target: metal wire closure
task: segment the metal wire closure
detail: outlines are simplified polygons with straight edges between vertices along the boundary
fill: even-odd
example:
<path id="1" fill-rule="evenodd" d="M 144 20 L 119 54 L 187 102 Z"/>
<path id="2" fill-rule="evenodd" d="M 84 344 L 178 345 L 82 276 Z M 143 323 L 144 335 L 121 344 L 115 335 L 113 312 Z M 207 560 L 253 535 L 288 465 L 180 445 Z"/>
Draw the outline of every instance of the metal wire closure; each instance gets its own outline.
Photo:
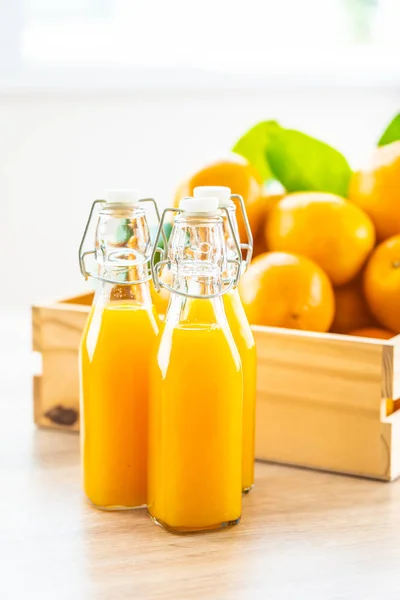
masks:
<path id="1" fill-rule="evenodd" d="M 101 204 L 106 205 L 107 201 L 103 199 L 97 199 L 92 204 L 82 237 L 79 247 L 79 259 L 80 271 L 86 281 L 89 276 L 107 283 L 122 285 L 131 285 L 145 283 L 151 279 L 151 273 L 140 279 L 125 281 L 110 279 L 87 269 L 85 263 L 85 258 L 89 255 L 94 255 L 96 250 L 83 251 L 88 231 L 96 206 Z M 146 256 L 140 255 L 132 249 L 129 249 L 129 253 L 138 256 L 138 259 L 130 262 L 130 265 L 126 267 L 126 272 L 133 266 L 138 265 L 143 265 L 150 260 L 150 256 Z M 145 198 L 138 201 L 139 203 L 152 202 L 156 215 L 158 224 L 160 224 L 160 215 L 157 204 L 154 198 Z M 161 232 L 158 228 L 155 246 L 161 234 L 165 248 L 167 244 L 167 237 L 163 228 Z M 114 258 L 113 259 L 111 254 L 110 262 L 118 262 L 118 259 Z"/>
<path id="2" fill-rule="evenodd" d="M 156 214 L 157 219 L 157 223 L 160 224 L 160 215 L 157 203 L 154 198 L 145 198 L 139 200 L 140 203 L 144 203 L 148 202 L 152 203 L 153 206 Z M 168 242 L 164 229 L 162 229 L 161 234 L 164 244 L 164 246 L 166 246 Z M 159 234 L 157 232 L 157 236 L 156 240 L 157 242 L 159 238 Z"/>
<path id="3" fill-rule="evenodd" d="M 164 247 L 163 249 L 157 246 L 160 235 L 164 228 L 163 228 L 166 216 L 168 212 L 176 213 L 179 214 L 183 212 L 182 210 L 175 208 L 167 208 L 163 210 L 156 237 L 150 261 L 151 275 L 153 279 L 154 287 L 158 293 L 162 287 L 166 287 L 166 285 L 159 281 L 158 272 L 161 269 L 156 269 L 157 265 L 161 264 L 163 265 L 167 264 L 169 265 L 172 263 L 170 261 L 165 259 L 167 255 L 168 250 L 168 246 L 164 243 Z M 158 252 L 164 259 L 156 264 L 155 261 L 155 257 Z"/>
<path id="4" fill-rule="evenodd" d="M 233 201 L 234 199 L 238 200 L 241 210 L 243 220 L 246 232 L 247 239 L 247 243 L 241 243 L 240 246 L 241 250 L 246 250 L 246 257 L 244 261 L 245 265 L 245 271 L 249 264 L 250 264 L 253 252 L 253 238 L 250 225 L 245 207 L 244 201 L 242 196 L 238 194 L 232 194 L 230 197 Z"/>
<path id="5" fill-rule="evenodd" d="M 92 204 L 82 237 L 79 247 L 78 254 L 79 252 L 79 264 L 81 273 L 86 281 L 89 275 L 86 270 L 85 263 L 85 256 L 92 254 L 95 252 L 94 250 L 85 252 L 83 250 L 84 245 L 90 224 L 96 205 L 100 204 L 104 204 L 107 202 L 102 199 L 96 199 Z"/>
<path id="6" fill-rule="evenodd" d="M 242 260 L 241 257 L 241 250 L 233 224 L 231 217 L 227 208 L 222 207 L 218 210 L 223 210 L 226 214 L 238 255 L 238 259 L 227 259 L 228 264 L 236 265 L 236 276 L 231 278 L 229 284 L 219 293 L 204 295 L 191 294 L 177 290 L 160 280 L 159 275 L 161 269 L 165 266 L 171 267 L 171 260 L 167 258 L 168 252 L 168 245 L 164 243 L 164 250 L 156 246 L 161 233 L 163 230 L 163 226 L 167 213 L 170 212 L 179 214 L 183 212 L 181 209 L 171 208 L 167 208 L 163 211 L 151 257 L 150 263 L 152 276 L 155 289 L 158 293 L 161 287 L 171 292 L 184 297 L 199 299 L 211 299 L 225 294 L 237 286 L 240 277 Z M 158 252 L 165 257 L 155 265 L 155 257 Z"/>

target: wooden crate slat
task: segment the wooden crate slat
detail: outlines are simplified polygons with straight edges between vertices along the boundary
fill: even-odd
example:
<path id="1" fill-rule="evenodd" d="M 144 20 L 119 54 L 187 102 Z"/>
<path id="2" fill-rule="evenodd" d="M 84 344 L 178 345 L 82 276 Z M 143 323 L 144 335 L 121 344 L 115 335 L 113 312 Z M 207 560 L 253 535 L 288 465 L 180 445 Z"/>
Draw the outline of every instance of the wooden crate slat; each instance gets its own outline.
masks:
<path id="1" fill-rule="evenodd" d="M 282 402 L 278 399 L 274 400 L 262 393 L 257 397 L 256 458 L 283 463 L 383 479 L 390 479 L 390 458 L 386 443 L 382 439 L 380 421 L 366 414 L 338 411 L 333 407 L 311 403 Z"/>
<path id="2" fill-rule="evenodd" d="M 400 410 L 386 418 L 386 399 L 400 397 L 400 336 L 389 341 L 330 334 L 324 334 L 254 326 L 258 357 L 258 378 L 256 456 L 261 459 L 388 480 L 400 476 Z M 43 354 L 43 375 L 34 379 L 34 404 L 35 422 L 41 426 L 77 431 L 79 426 L 78 348 L 84 325 L 90 310 L 93 294 L 89 293 L 68 298 L 63 301 L 33 308 L 33 348 Z M 399 401 L 394 403 L 395 409 L 400 406 Z"/>
<path id="3" fill-rule="evenodd" d="M 86 294 L 79 296 L 72 297 L 63 302 L 41 306 L 36 306 L 32 308 L 33 331 L 33 349 L 42 353 L 42 376 L 34 378 L 34 408 L 35 422 L 40 426 L 79 431 L 79 396 L 78 353 L 80 340 L 85 323 L 89 313 L 93 294 Z"/>
<path id="4" fill-rule="evenodd" d="M 50 426 L 65 426 L 70 429 L 79 430 L 79 379 L 78 354 L 68 349 L 51 349 L 43 352 L 43 372 L 46 376 L 42 378 L 41 389 L 41 420 L 40 424 L 46 424 Z"/>
<path id="5" fill-rule="evenodd" d="M 93 301 L 94 296 L 94 292 L 87 292 L 77 296 L 73 296 L 62 300 L 61 301 L 60 303 L 65 304 L 82 305 L 87 306 L 91 306 Z"/>
<path id="6" fill-rule="evenodd" d="M 33 321 L 33 349 L 40 352 L 50 349 L 69 349 L 75 352 L 79 346 L 83 328 L 90 310 L 90 306 L 78 306 L 72 307 L 61 304 L 47 307 L 33 307 L 32 313 Z"/>
<path id="7" fill-rule="evenodd" d="M 388 450 L 390 457 L 390 479 L 393 480 L 400 476 L 400 409 L 388 417 L 386 418 L 384 423 L 382 423 L 382 438 Z"/>
<path id="8" fill-rule="evenodd" d="M 40 420 L 42 413 L 42 391 L 41 387 L 42 381 L 42 376 L 37 375 L 33 377 L 33 386 L 34 418 L 34 422 L 38 425 L 40 424 Z"/>
<path id="9" fill-rule="evenodd" d="M 348 411 L 353 409 L 362 412 L 370 412 L 379 418 L 381 407 L 382 361 L 383 352 L 381 343 L 366 343 L 358 338 L 347 339 L 343 336 L 318 336 L 303 335 L 287 330 L 283 333 L 279 330 L 266 328 L 253 328 L 256 340 L 258 360 L 258 393 L 268 393 L 268 398 L 291 402 L 312 402 L 331 406 Z"/>
<path id="10" fill-rule="evenodd" d="M 393 347 L 393 362 L 392 385 L 392 393 L 391 397 L 395 399 L 400 398 L 400 334 L 391 340 Z"/>

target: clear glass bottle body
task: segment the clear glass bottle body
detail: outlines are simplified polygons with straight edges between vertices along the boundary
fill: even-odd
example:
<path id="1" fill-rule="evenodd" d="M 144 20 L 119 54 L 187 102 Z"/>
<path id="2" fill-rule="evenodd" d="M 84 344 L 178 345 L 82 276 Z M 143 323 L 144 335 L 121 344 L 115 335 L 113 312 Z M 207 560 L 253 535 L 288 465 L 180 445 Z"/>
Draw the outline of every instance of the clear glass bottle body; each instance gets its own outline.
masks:
<path id="1" fill-rule="evenodd" d="M 249 492 L 254 484 L 255 434 L 256 400 L 256 384 L 257 362 L 255 340 L 241 301 L 238 290 L 234 289 L 223 296 L 224 305 L 229 325 L 240 356 L 243 370 L 243 443 L 242 488 L 245 493 Z M 236 248 L 229 225 L 225 216 L 224 221 L 224 237 L 227 245 L 228 257 L 236 257 Z M 238 236 L 236 210 L 234 206 L 229 208 L 231 220 Z"/>
<path id="2" fill-rule="evenodd" d="M 96 240 L 96 250 L 100 249 L 99 272 L 118 283 L 99 282 L 92 309 L 81 340 L 80 356 L 81 410 L 81 453 L 83 486 L 85 494 L 91 503 L 102 509 L 127 509 L 145 505 L 147 500 L 147 462 L 149 375 L 150 357 L 153 351 L 158 331 L 158 319 L 153 307 L 148 282 L 126 285 L 126 281 L 137 281 L 148 272 L 141 252 L 132 255 L 129 250 L 146 246 L 146 240 L 137 241 L 137 211 L 130 209 L 129 220 L 125 209 L 122 224 L 117 212 L 114 223 L 112 215 L 100 215 Z M 143 224 L 143 215 L 141 209 L 138 214 L 139 221 Z"/>
<path id="3" fill-rule="evenodd" d="M 149 426 L 149 459 L 148 510 L 154 520 L 169 530 L 181 533 L 216 529 L 236 524 L 241 517 L 243 380 L 240 358 L 228 325 L 221 295 L 210 299 L 185 297 L 172 293 L 166 317 L 161 329 L 152 369 Z M 208 226 L 189 219 L 189 226 L 176 227 L 171 235 L 172 261 L 175 266 L 173 288 L 194 295 L 219 294 L 222 289 L 222 259 L 224 255 L 221 218 L 216 218 Z"/>

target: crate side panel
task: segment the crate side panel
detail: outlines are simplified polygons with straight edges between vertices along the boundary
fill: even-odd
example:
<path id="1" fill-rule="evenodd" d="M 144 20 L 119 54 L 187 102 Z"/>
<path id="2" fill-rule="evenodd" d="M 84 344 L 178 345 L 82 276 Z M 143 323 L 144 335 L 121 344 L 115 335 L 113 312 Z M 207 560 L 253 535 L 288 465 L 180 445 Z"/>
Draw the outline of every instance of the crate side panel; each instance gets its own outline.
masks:
<path id="1" fill-rule="evenodd" d="M 34 307 L 32 311 L 33 323 L 33 349 L 41 352 L 51 349 L 65 349 L 77 351 L 79 347 L 80 340 L 90 309 L 89 307 L 81 307 L 85 310 L 75 310 L 71 307 L 66 309 L 60 305 L 56 305 L 53 307 Z"/>
<path id="2" fill-rule="evenodd" d="M 386 480 L 390 478 L 390 453 L 387 445 L 381 435 L 381 423 L 367 413 L 339 410 L 333 406 L 302 401 L 286 399 L 260 392 L 257 401 L 256 458 L 313 468 L 376 478 Z"/>
<path id="3" fill-rule="evenodd" d="M 269 398 L 282 402 L 305 404 L 313 403 L 318 406 L 333 407 L 339 410 L 357 410 L 360 414 L 368 413 L 379 420 L 381 407 L 382 363 L 383 348 L 381 344 L 369 344 L 361 341 L 339 337 L 322 337 L 310 335 L 304 336 L 286 331 L 283 335 L 277 330 L 255 329 L 254 333 L 257 345 L 258 363 L 258 392 L 267 402 Z"/>
<path id="4" fill-rule="evenodd" d="M 394 344 L 393 355 L 393 392 L 392 394 L 394 399 L 400 398 L 400 334 L 391 340 Z"/>
<path id="5" fill-rule="evenodd" d="M 43 374 L 41 378 L 40 393 L 40 402 L 36 404 L 35 412 L 37 424 L 47 427 L 54 427 L 71 430 L 79 430 L 79 384 L 78 361 L 78 351 L 67 349 L 51 349 L 43 352 Z"/>
<path id="6" fill-rule="evenodd" d="M 390 480 L 396 480 L 400 475 L 400 411 L 396 411 L 388 417 L 382 424 L 382 437 L 390 451 Z"/>
<path id="7" fill-rule="evenodd" d="M 383 346 L 382 368 L 383 366 L 382 374 L 382 378 L 381 393 L 383 398 L 394 398 L 394 346 Z"/>
<path id="8" fill-rule="evenodd" d="M 41 352 L 43 344 L 42 343 L 42 314 L 41 316 L 42 309 L 38 306 L 31 306 L 32 331 L 32 347 L 33 351 L 37 352 Z"/>
<path id="9" fill-rule="evenodd" d="M 39 424 L 42 412 L 42 375 L 37 375 L 33 377 L 33 411 L 34 423 Z"/>
<path id="10" fill-rule="evenodd" d="M 93 302 L 94 294 L 94 292 L 89 292 L 82 294 L 64 299 L 60 300 L 59 303 L 64 304 L 71 304 L 76 305 L 91 306 Z"/>

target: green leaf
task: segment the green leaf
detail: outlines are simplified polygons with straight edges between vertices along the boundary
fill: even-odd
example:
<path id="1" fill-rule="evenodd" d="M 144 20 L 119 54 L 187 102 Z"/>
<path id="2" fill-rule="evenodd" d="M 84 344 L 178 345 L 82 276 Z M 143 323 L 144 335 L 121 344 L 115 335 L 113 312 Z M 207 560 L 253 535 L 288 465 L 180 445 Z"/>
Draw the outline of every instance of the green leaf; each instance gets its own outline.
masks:
<path id="1" fill-rule="evenodd" d="M 246 158 L 257 170 L 265 181 L 271 178 L 272 174 L 267 159 L 266 151 L 269 134 L 269 130 L 272 126 L 277 125 L 276 121 L 264 121 L 254 126 L 237 141 L 232 150 L 234 152 Z"/>
<path id="2" fill-rule="evenodd" d="M 265 181 L 272 179 L 278 180 L 288 192 L 303 191 L 318 191 L 335 193 L 347 197 L 348 188 L 351 175 L 351 169 L 345 157 L 338 151 L 327 144 L 299 131 L 282 128 L 276 121 L 262 121 L 253 127 L 239 139 L 233 148 L 234 152 L 244 157 L 257 168 Z"/>
<path id="3" fill-rule="evenodd" d="M 132 231 L 131 222 L 129 219 L 122 219 L 118 225 L 115 236 L 117 245 L 122 245 L 128 242 L 132 235 Z"/>
<path id="4" fill-rule="evenodd" d="M 267 161 L 274 175 L 282 184 L 288 192 L 305 191 L 317 191 L 334 193 L 346 197 L 348 190 L 351 174 L 351 169 L 345 157 L 337 150 L 325 143 L 298 131 L 283 128 L 276 124 L 268 127 L 268 138 L 266 150 Z"/>
<path id="5" fill-rule="evenodd" d="M 168 241 L 172 230 L 172 226 L 171 223 L 164 223 L 163 228 L 167 239 Z M 157 225 L 150 227 L 150 232 L 151 242 L 153 243 L 155 242 L 155 238 L 158 230 L 158 226 Z M 160 235 L 157 246 L 163 249 L 164 249 L 164 242 L 162 236 Z"/>
<path id="6" fill-rule="evenodd" d="M 392 120 L 389 124 L 378 142 L 378 146 L 383 146 L 396 141 L 400 140 L 400 113 L 398 113 Z"/>
<path id="7" fill-rule="evenodd" d="M 163 228 L 168 242 L 172 230 L 172 226 L 171 223 L 164 223 Z M 158 229 L 158 226 L 152 226 L 150 229 L 150 236 L 152 244 L 154 244 Z M 159 248 L 164 249 L 164 241 L 160 234 L 157 245 Z M 161 259 L 160 254 L 158 251 L 155 256 L 155 263 L 158 263 Z"/>

